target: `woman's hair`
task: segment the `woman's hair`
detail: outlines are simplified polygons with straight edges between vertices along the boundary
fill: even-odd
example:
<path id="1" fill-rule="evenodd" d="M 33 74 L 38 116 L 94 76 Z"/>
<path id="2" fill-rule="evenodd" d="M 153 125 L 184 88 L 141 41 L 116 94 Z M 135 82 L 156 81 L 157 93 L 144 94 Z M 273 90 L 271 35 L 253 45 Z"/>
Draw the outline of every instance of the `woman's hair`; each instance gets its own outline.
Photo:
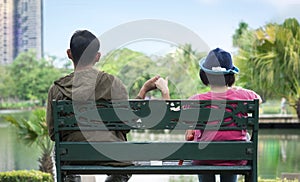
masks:
<path id="1" fill-rule="evenodd" d="M 233 74 L 217 75 L 209 74 L 205 73 L 201 68 L 199 74 L 201 80 L 204 85 L 209 86 L 207 85 L 220 86 L 226 86 L 230 87 L 234 84 L 235 80 L 235 75 Z"/>

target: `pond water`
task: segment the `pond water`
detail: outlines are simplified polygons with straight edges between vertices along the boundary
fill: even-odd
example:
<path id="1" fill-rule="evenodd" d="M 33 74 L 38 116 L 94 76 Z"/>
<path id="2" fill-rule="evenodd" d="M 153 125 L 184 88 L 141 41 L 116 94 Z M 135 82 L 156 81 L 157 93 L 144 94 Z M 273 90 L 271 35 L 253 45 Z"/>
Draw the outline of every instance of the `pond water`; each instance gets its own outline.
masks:
<path id="1" fill-rule="evenodd" d="M 300 129 L 261 129 L 259 132 L 258 161 L 258 177 L 272 179 L 277 177 L 280 178 L 282 173 L 300 173 Z M 36 146 L 32 146 L 28 147 L 18 140 L 15 129 L 7 124 L 5 121 L 1 120 L 1 112 L 0 115 L 0 171 L 27 169 L 38 169 L 38 160 L 40 153 Z M 155 134 L 150 132 L 140 133 L 132 132 L 129 137 L 129 138 L 137 140 L 177 140 L 175 141 L 183 140 L 183 133 L 170 134 L 166 133 L 157 133 Z M 15 113 L 16 117 L 20 117 L 23 115 L 27 116 L 29 113 Z"/>
<path id="2" fill-rule="evenodd" d="M 3 120 L 2 116 L 6 115 L 12 115 L 17 118 L 28 118 L 31 112 L 27 111 L 19 111 L 14 110 L 10 111 L 1 111 L 0 116 L 0 171 L 16 170 L 27 169 L 38 169 L 38 159 L 40 156 L 40 152 L 36 146 L 28 146 L 22 143 L 22 142 L 17 136 L 16 130 L 8 123 Z"/>

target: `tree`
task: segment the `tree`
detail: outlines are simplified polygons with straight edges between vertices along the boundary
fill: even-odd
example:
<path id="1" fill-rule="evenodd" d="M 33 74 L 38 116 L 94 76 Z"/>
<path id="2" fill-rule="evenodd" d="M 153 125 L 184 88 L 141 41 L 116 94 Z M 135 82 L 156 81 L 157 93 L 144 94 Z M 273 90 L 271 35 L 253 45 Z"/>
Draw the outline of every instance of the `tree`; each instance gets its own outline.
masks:
<path id="1" fill-rule="evenodd" d="M 242 22 L 239 23 L 239 27 L 235 30 L 235 34 L 233 36 L 233 46 L 238 47 L 243 46 L 244 49 L 245 48 L 247 47 L 248 44 L 247 45 L 244 38 L 248 31 L 249 26 L 248 25 L 247 23 L 242 21 Z M 245 44 L 246 46 L 246 47 L 244 47 Z"/>
<path id="2" fill-rule="evenodd" d="M 44 103 L 47 97 L 48 90 L 50 86 L 53 82 L 55 80 L 61 75 L 59 71 L 49 62 L 43 59 L 38 60 L 35 55 L 34 51 L 30 51 L 21 53 L 14 61 L 10 67 L 10 71 L 13 82 L 17 85 L 16 90 L 16 95 L 19 99 L 26 100 L 38 100 Z"/>
<path id="3" fill-rule="evenodd" d="M 154 75 L 159 74 L 155 70 L 155 65 L 149 57 L 142 53 L 138 52 L 125 48 L 123 49 L 113 51 L 108 54 L 101 60 L 99 65 L 100 69 L 118 77 L 122 81 L 126 87 L 129 93 L 129 98 L 135 98 L 139 91 L 145 81 Z"/>
<path id="4" fill-rule="evenodd" d="M 262 27 L 255 30 L 251 30 L 243 31 L 255 38 L 251 39 L 251 43 L 242 40 L 240 37 L 247 36 L 245 35 L 240 36 L 238 40 L 241 40 L 238 44 L 239 50 L 237 57 L 236 55 L 237 66 L 240 66 L 243 70 L 244 74 L 240 75 L 240 79 L 245 80 L 251 80 L 251 84 L 248 86 L 256 89 L 266 97 L 284 97 L 288 98 L 289 102 L 296 110 L 299 120 L 300 118 L 300 43 L 300 27 L 298 22 L 295 18 L 285 19 L 284 24 L 269 23 Z"/>
<path id="5" fill-rule="evenodd" d="M 10 98 L 8 97 L 14 96 L 14 94 L 16 87 L 15 83 L 13 81 L 9 71 L 7 68 L 9 66 L 5 65 L 0 65 L 0 102 L 3 99 Z"/>
<path id="6" fill-rule="evenodd" d="M 53 150 L 54 144 L 50 139 L 49 135 L 48 134 L 48 129 L 46 123 L 46 114 L 45 109 L 37 109 L 33 111 L 33 115 L 29 118 L 29 120 L 22 119 L 18 120 L 14 117 L 12 116 L 6 116 L 5 115 L 4 120 L 12 124 L 17 130 L 17 135 L 19 139 L 19 140 L 23 142 L 29 146 L 31 146 L 35 144 L 39 147 L 42 152 L 42 156 L 38 159 L 40 166 L 39 167 L 40 171 L 49 173 L 53 175 L 53 164 L 51 156 Z"/>
<path id="7" fill-rule="evenodd" d="M 169 78 L 170 96 L 178 99 L 183 98 L 185 99 L 196 93 L 205 87 L 199 83 L 200 81 L 198 76 L 199 68 L 198 61 L 203 55 L 193 50 L 191 45 L 188 44 L 182 45 L 175 49 L 175 51 L 162 56 L 146 56 L 145 54 L 131 50 L 126 48 L 114 51 L 111 52 L 100 61 L 101 70 L 105 71 L 118 77 L 123 81 L 129 92 L 129 97 L 134 98 L 146 80 L 156 75 Z M 150 93 L 152 97 L 160 97 L 160 94 L 157 90 Z"/>
<path id="8" fill-rule="evenodd" d="M 184 44 L 179 46 L 172 52 L 162 57 L 159 61 L 160 63 L 160 67 L 164 68 L 164 74 L 170 78 L 171 83 L 169 84 L 170 90 L 170 94 L 171 98 L 186 99 L 195 94 L 201 92 L 207 91 L 208 87 L 204 86 L 201 82 L 199 76 L 199 60 L 207 53 L 201 53 L 193 50 L 192 45 L 188 44 Z"/>

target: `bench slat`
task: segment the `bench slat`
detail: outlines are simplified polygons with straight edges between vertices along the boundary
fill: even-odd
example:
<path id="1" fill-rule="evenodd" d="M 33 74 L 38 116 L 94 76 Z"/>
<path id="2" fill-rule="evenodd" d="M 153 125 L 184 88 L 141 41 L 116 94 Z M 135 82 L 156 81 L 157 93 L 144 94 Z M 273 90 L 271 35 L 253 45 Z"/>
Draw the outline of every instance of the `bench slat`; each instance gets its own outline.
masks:
<path id="1" fill-rule="evenodd" d="M 68 166 L 62 166 L 61 169 L 63 171 L 68 171 L 68 174 L 124 174 L 188 174 L 211 173 L 228 173 L 245 174 L 249 173 L 252 169 L 252 167 L 247 165 L 248 166 L 129 166 L 123 167 L 101 166 L 70 166 L 66 165 Z"/>
<path id="2" fill-rule="evenodd" d="M 106 142 L 102 143 L 92 142 L 61 142 L 60 147 L 63 153 L 61 156 L 61 161 L 110 161 L 114 159 L 118 161 L 125 161 L 154 160 L 177 160 L 181 159 L 216 160 L 250 160 L 253 156 L 253 151 L 250 151 L 254 144 L 251 142 L 225 142 L 203 142 L 200 146 L 198 142 L 141 142 L 137 143 L 133 142 Z"/>
<path id="3" fill-rule="evenodd" d="M 141 100 L 139 101 L 115 101 L 112 103 L 105 101 L 98 103 L 91 102 L 79 103 L 72 105 L 70 101 L 60 101 L 54 102 L 58 110 L 59 131 L 68 130 L 118 130 L 141 129 L 174 129 L 178 130 L 195 129 L 207 129 L 215 130 L 216 128 L 209 128 L 209 125 L 205 125 L 207 121 L 223 120 L 223 118 L 232 118 L 232 122 L 234 122 L 238 125 L 234 127 L 228 127 L 229 122 L 222 122 L 221 127 L 217 126 L 219 130 L 242 130 L 248 128 L 248 121 L 253 117 L 241 117 L 236 115 L 239 113 L 255 112 L 251 109 L 253 101 L 225 101 L 199 101 L 191 100 L 173 101 L 151 100 L 145 101 Z M 218 105 L 218 108 L 207 108 L 209 104 Z M 238 108 L 231 106 L 236 104 Z M 76 127 L 78 123 L 80 127 Z M 99 103 L 102 106 L 97 106 Z M 230 111 L 224 109 L 228 108 Z"/>

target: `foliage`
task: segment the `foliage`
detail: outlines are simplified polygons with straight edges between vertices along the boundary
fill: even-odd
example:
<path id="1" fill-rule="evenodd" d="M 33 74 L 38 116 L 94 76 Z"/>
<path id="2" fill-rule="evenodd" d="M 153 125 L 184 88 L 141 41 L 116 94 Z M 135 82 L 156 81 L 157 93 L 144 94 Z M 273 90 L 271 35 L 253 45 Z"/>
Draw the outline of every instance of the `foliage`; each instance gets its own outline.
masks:
<path id="1" fill-rule="evenodd" d="M 183 98 L 185 99 L 198 92 L 199 90 L 204 88 L 200 83 L 198 75 L 199 68 L 198 65 L 198 60 L 202 57 L 201 54 L 192 49 L 191 45 L 187 44 L 178 47 L 174 52 L 161 56 L 147 56 L 142 53 L 130 50 L 126 48 L 110 52 L 107 56 L 105 56 L 101 62 L 100 69 L 116 76 L 119 77 L 127 88 L 130 98 L 135 98 L 145 81 L 156 75 L 159 75 L 165 78 L 168 77 L 170 90 L 170 94 L 171 98 Z M 152 97 L 160 98 L 160 94 L 157 90 L 151 93 Z"/>
<path id="2" fill-rule="evenodd" d="M 297 111 L 299 119 L 300 117 L 300 56 L 300 27 L 298 22 L 295 18 L 285 19 L 284 24 L 269 23 L 262 27 L 255 30 L 249 29 L 243 29 L 242 35 L 234 35 L 234 43 L 239 47 L 238 54 L 235 58 L 237 67 L 240 67 L 241 71 L 239 78 L 241 82 L 245 83 L 245 87 L 255 90 L 261 94 L 264 98 L 279 97 L 287 97 Z"/>
<path id="3" fill-rule="evenodd" d="M 54 181 L 52 177 L 49 173 L 45 173 L 40 171 L 29 170 L 31 171 L 23 170 L 19 170 L 21 171 L 14 171 L 0 172 L 0 182 L 52 182 Z"/>
<path id="4" fill-rule="evenodd" d="M 110 52 L 107 56 L 105 56 L 101 63 L 102 63 L 102 70 L 107 72 L 120 78 L 126 87 L 129 93 L 129 98 L 134 98 L 137 94 L 142 85 L 147 79 L 151 77 L 150 74 L 154 76 L 155 72 L 150 73 L 154 68 L 151 59 L 142 53 L 138 52 L 126 48 L 124 49 L 118 50 Z M 147 68 L 147 70 L 144 69 Z"/>
<path id="5" fill-rule="evenodd" d="M 4 120 L 11 123 L 11 124 L 17 128 L 18 134 L 18 138 L 23 142 L 29 146 L 30 146 L 35 143 L 41 149 L 42 153 L 42 155 L 39 160 L 40 164 L 40 170 L 44 172 L 47 172 L 52 174 L 53 170 L 53 164 L 51 158 L 51 152 L 52 154 L 54 144 L 53 143 L 50 139 L 48 135 L 48 131 L 46 123 L 46 114 L 45 109 L 37 109 L 33 111 L 33 115 L 28 119 L 30 120 L 20 119 L 16 119 L 15 117 L 8 115 L 9 116 L 4 116 Z"/>
<path id="6" fill-rule="evenodd" d="M 201 53 L 193 50 L 191 44 L 186 44 L 180 46 L 176 49 L 174 53 L 170 53 L 163 57 L 161 61 L 161 66 L 167 68 L 165 72 L 170 79 L 171 83 L 170 86 L 170 90 L 174 92 L 170 94 L 172 98 L 186 99 L 195 94 L 201 92 L 207 91 L 208 87 L 204 86 L 201 82 L 199 78 L 199 60 L 207 53 Z"/>
<path id="7" fill-rule="evenodd" d="M 39 100 L 43 102 L 46 100 L 47 96 L 48 90 L 53 81 L 59 77 L 60 75 L 59 71 L 49 62 L 44 59 L 38 60 L 35 55 L 34 51 L 27 51 L 29 52 L 24 52 L 18 55 L 18 56 L 10 66 L 10 73 L 12 80 L 16 87 L 14 87 L 15 91 L 15 96 L 22 100 Z"/>
<path id="8" fill-rule="evenodd" d="M 13 96 L 16 85 L 15 84 L 13 81 L 9 71 L 8 70 L 8 66 L 6 65 L 0 65 L 0 75 L 1 73 L 0 80 L 0 99 L 7 98 L 11 96 Z"/>
<path id="9" fill-rule="evenodd" d="M 32 108 L 36 106 L 36 103 L 32 101 L 16 101 L 18 102 L 14 101 L 3 101 L 1 102 L 0 103 L 0 109 L 19 109 Z"/>

